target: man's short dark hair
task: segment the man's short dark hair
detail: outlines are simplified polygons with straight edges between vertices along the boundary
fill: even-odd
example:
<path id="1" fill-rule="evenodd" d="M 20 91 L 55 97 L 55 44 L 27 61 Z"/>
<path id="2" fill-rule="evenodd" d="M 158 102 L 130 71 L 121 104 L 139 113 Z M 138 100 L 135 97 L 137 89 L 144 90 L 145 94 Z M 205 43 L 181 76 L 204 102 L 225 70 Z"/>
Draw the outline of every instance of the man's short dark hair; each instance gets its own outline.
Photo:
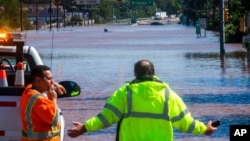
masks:
<path id="1" fill-rule="evenodd" d="M 141 76 L 150 75 L 150 76 L 155 75 L 154 68 L 154 67 L 153 63 L 148 60 L 141 60 L 137 62 L 136 62 L 134 66 L 134 71 L 135 75 L 137 78 Z"/>
<path id="2" fill-rule="evenodd" d="M 38 65 L 34 67 L 31 72 L 30 77 L 31 82 L 34 82 L 36 77 L 38 77 L 43 78 L 44 76 L 44 71 L 51 70 L 50 67 L 49 67 L 45 65 Z"/>

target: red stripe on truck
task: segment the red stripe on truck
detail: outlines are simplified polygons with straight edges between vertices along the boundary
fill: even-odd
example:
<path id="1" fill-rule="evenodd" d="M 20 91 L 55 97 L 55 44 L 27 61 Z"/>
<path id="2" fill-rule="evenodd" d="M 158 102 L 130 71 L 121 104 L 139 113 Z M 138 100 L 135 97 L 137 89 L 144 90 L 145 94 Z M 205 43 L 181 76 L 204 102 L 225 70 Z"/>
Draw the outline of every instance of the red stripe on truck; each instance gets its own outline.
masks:
<path id="1" fill-rule="evenodd" d="M 1 130 L 0 131 L 0 136 L 5 136 L 5 131 Z"/>
<path id="2" fill-rule="evenodd" d="M 0 107 L 17 107 L 17 106 L 16 102 L 10 102 L 4 101 L 0 101 Z"/>

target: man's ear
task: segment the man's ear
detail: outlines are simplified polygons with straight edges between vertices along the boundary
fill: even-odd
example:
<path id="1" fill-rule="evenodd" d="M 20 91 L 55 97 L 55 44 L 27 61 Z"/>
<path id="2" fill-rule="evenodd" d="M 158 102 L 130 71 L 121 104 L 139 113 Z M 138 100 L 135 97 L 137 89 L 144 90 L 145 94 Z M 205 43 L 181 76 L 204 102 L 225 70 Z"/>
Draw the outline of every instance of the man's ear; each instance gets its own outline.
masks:
<path id="1" fill-rule="evenodd" d="M 35 80 L 35 82 L 40 83 L 42 82 L 42 79 L 40 77 L 36 77 Z"/>

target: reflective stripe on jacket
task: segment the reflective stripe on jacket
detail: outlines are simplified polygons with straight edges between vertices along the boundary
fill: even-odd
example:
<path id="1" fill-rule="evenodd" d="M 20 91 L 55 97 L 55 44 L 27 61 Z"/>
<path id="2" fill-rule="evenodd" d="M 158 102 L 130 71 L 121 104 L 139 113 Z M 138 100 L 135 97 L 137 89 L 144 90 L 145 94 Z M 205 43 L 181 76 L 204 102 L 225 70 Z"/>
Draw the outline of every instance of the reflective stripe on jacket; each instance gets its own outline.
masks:
<path id="1" fill-rule="evenodd" d="M 50 100 L 49 99 L 38 92 L 36 90 L 30 89 L 30 86 L 27 86 L 27 87 L 23 93 L 21 99 L 20 104 L 20 108 L 22 123 L 22 141 L 53 141 L 59 141 L 60 139 L 60 125 L 58 119 L 58 110 L 56 109 L 56 105 Z"/>
<path id="2" fill-rule="evenodd" d="M 145 80 L 147 81 L 141 81 L 134 83 L 128 83 L 123 86 L 116 91 L 114 93 L 108 100 L 104 107 L 103 111 L 95 117 L 88 120 L 85 124 L 87 131 L 95 131 L 109 126 L 120 121 L 119 140 L 122 141 L 131 141 L 129 140 L 138 141 L 172 141 L 174 137 L 173 132 L 173 127 L 174 127 L 183 132 L 191 133 L 196 134 L 203 134 L 206 130 L 206 126 L 201 122 L 197 120 L 194 120 L 181 98 L 173 91 L 169 87 L 166 83 L 158 81 L 150 80 L 151 81 Z"/>

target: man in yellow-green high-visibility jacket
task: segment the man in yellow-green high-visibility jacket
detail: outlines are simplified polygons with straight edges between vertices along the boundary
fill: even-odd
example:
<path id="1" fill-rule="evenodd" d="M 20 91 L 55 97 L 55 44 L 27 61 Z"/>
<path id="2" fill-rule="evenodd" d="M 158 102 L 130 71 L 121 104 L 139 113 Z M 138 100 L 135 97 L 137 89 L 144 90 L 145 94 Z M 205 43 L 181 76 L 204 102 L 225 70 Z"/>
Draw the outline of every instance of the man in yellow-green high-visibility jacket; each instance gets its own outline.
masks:
<path id="1" fill-rule="evenodd" d="M 68 130 L 68 135 L 71 137 L 76 137 L 87 132 L 91 132 L 111 126 L 113 124 L 118 123 L 117 132 L 117 140 L 122 141 L 173 141 L 174 137 L 173 132 L 173 127 L 183 132 L 195 134 L 202 134 L 211 135 L 217 128 L 211 125 L 212 121 L 209 121 L 207 125 L 200 121 L 194 119 L 182 100 L 174 91 L 170 89 L 169 85 L 159 80 L 158 76 L 155 76 L 153 64 L 148 60 L 139 60 L 135 65 L 134 70 L 136 79 L 129 83 L 127 83 L 117 90 L 114 93 L 107 101 L 102 111 L 96 116 L 89 119 L 83 124 L 79 122 L 72 122 L 76 126 Z"/>

